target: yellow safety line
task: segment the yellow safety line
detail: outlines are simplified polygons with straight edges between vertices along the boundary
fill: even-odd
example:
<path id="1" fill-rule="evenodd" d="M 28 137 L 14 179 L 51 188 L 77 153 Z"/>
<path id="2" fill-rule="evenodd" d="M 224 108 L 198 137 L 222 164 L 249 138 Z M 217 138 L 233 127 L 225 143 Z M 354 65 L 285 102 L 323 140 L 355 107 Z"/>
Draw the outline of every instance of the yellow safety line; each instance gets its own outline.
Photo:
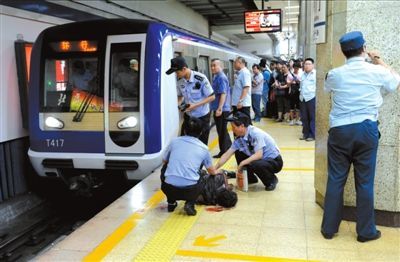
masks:
<path id="1" fill-rule="evenodd" d="M 284 168 L 281 170 L 286 171 L 314 171 L 314 168 Z"/>
<path id="2" fill-rule="evenodd" d="M 270 257 L 260 256 L 250 255 L 236 254 L 230 253 L 210 252 L 202 251 L 182 250 L 178 250 L 175 254 L 180 256 L 195 257 L 207 258 L 218 259 L 237 260 L 252 261 L 263 261 L 276 262 L 281 261 L 285 262 L 298 261 L 306 261 L 308 260 L 298 259 L 292 259 L 282 258 Z"/>
<path id="3" fill-rule="evenodd" d="M 315 148 L 304 148 L 298 147 L 300 148 L 292 147 L 283 147 L 279 149 L 282 151 L 302 151 L 315 150 Z"/>
<path id="4" fill-rule="evenodd" d="M 165 197 L 165 196 L 161 190 L 158 190 L 146 203 L 143 209 L 134 213 L 128 218 L 110 235 L 104 240 L 90 253 L 82 260 L 86 262 L 91 261 L 99 261 L 105 257 L 126 235 L 136 227 L 138 220 L 142 219 L 147 212 L 151 209 L 158 205 Z"/>
<path id="5" fill-rule="evenodd" d="M 170 261 L 175 254 L 182 242 L 197 220 L 199 216 L 203 210 L 203 206 L 197 206 L 197 211 L 199 213 L 195 216 L 188 216 L 184 213 L 177 210 L 169 216 L 169 217 L 153 237 L 137 255 L 134 261 Z"/>

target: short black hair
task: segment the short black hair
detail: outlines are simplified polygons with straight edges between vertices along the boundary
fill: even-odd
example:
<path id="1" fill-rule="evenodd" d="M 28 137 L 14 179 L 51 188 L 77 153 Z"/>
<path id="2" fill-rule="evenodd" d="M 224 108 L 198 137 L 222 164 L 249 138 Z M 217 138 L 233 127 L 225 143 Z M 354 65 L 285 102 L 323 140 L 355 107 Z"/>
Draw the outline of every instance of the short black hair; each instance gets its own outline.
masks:
<path id="1" fill-rule="evenodd" d="M 216 61 L 220 61 L 220 59 L 218 58 L 213 58 L 211 61 L 211 63 Z"/>
<path id="2" fill-rule="evenodd" d="M 309 57 L 310 58 L 306 58 L 304 61 L 304 62 L 309 61 L 311 61 L 313 65 L 314 63 L 314 59 L 313 59 Z"/>
<path id="3" fill-rule="evenodd" d="M 301 68 L 301 63 L 299 61 L 295 61 L 293 65 L 293 68 Z"/>
<path id="4" fill-rule="evenodd" d="M 252 68 L 256 67 L 259 71 L 260 69 L 260 65 L 256 64 L 253 64 Z"/>
<path id="5" fill-rule="evenodd" d="M 189 120 L 185 121 L 184 127 L 184 131 L 185 135 L 196 137 L 200 137 L 200 136 L 203 131 L 203 122 L 201 119 L 193 117 L 190 117 Z"/>
<path id="6" fill-rule="evenodd" d="M 352 57 L 359 56 L 364 50 L 364 46 L 361 47 L 357 49 L 353 49 L 345 51 L 342 50 L 343 53 L 347 59 L 351 58 Z"/>
<path id="7" fill-rule="evenodd" d="M 225 188 L 218 192 L 216 196 L 216 203 L 221 206 L 224 207 L 228 208 L 233 207 L 235 206 L 238 200 L 237 193 L 233 191 L 231 191 Z"/>

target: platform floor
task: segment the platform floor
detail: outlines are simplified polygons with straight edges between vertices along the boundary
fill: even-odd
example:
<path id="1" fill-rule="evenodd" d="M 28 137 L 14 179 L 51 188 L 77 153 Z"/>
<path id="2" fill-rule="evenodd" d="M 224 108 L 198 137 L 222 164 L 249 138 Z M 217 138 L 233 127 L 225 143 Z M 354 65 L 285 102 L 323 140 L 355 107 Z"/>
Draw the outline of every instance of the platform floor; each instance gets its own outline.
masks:
<path id="1" fill-rule="evenodd" d="M 319 231 L 322 217 L 322 210 L 315 202 L 314 179 L 314 142 L 299 141 L 301 127 L 293 127 L 263 119 L 261 123 L 255 125 L 264 129 L 275 138 L 282 152 L 284 163 L 283 171 L 278 174 L 279 184 L 274 192 L 265 192 L 261 183 L 250 186 L 249 192 L 238 192 L 239 200 L 235 208 L 218 212 L 212 207 L 196 206 L 198 213 L 195 217 L 186 216 L 182 209 L 183 201 L 173 213 L 167 213 L 165 196 L 160 190 L 159 169 L 89 221 L 35 260 L 40 261 L 171 261 L 213 261 L 217 260 L 242 261 L 289 261 L 294 260 L 347 261 L 400 261 L 400 229 L 395 228 L 379 227 L 383 235 L 381 239 L 368 243 L 360 243 L 356 242 L 355 223 L 343 221 L 338 236 L 331 240 L 324 240 Z M 214 129 L 210 137 L 210 152 L 215 155 L 218 148 Z M 232 160 L 224 168 L 234 170 L 236 165 Z"/>

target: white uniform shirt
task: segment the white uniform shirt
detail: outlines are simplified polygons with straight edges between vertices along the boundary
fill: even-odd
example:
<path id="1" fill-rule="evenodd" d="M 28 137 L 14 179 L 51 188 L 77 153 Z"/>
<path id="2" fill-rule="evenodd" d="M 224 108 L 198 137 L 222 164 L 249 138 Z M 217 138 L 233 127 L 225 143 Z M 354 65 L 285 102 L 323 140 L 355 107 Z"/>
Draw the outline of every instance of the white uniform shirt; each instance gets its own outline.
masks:
<path id="1" fill-rule="evenodd" d="M 177 93 L 179 97 L 183 96 L 185 103 L 190 104 L 194 104 L 202 101 L 208 97 L 214 94 L 213 89 L 209 81 L 205 75 L 201 73 L 192 70 L 189 80 L 182 78 L 177 81 Z M 202 105 L 187 113 L 189 115 L 193 117 L 197 117 L 198 118 L 204 116 L 210 112 L 209 102 Z"/>
<path id="2" fill-rule="evenodd" d="M 243 90 L 245 86 L 249 87 L 249 89 L 246 96 L 243 100 L 242 106 L 246 107 L 250 107 L 251 105 L 251 74 L 249 70 L 245 67 L 239 71 L 237 75 L 235 73 L 235 81 L 234 86 L 232 90 L 232 106 L 237 106 L 239 102 Z"/>
<path id="3" fill-rule="evenodd" d="M 303 101 L 307 102 L 315 98 L 316 88 L 316 71 L 314 68 L 312 71 L 308 73 L 304 72 L 303 73 L 300 80 L 300 101 L 305 102 Z"/>
<path id="4" fill-rule="evenodd" d="M 376 65 L 365 62 L 364 57 L 354 57 L 347 60 L 345 65 L 331 70 L 327 75 L 325 82 L 325 91 L 332 93 L 332 108 L 330 114 L 330 127 L 346 125 L 362 122 L 367 119 L 377 122 L 378 114 L 378 109 L 382 104 L 383 100 L 380 92 L 382 87 L 389 91 L 394 91 L 399 84 L 399 80 L 387 69 L 379 65 Z"/>

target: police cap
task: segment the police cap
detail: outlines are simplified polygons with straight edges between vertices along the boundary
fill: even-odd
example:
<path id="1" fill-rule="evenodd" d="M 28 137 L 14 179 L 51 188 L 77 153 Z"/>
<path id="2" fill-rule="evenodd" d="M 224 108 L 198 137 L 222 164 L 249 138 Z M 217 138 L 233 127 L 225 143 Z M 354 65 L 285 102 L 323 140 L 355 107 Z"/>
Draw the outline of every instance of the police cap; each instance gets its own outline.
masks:
<path id="1" fill-rule="evenodd" d="M 250 117 L 246 114 L 242 112 L 238 111 L 239 112 L 234 113 L 226 119 L 226 121 L 231 122 L 233 122 L 243 124 L 247 127 L 250 123 Z"/>
<path id="2" fill-rule="evenodd" d="M 184 58 L 181 56 L 177 57 L 176 57 L 172 59 L 171 58 L 171 63 L 170 70 L 169 68 L 166 72 L 167 75 L 169 75 L 179 70 L 183 69 L 183 67 L 188 67 L 186 62 Z"/>
<path id="3" fill-rule="evenodd" d="M 339 42 L 341 46 L 342 51 L 346 51 L 355 50 L 360 48 L 364 45 L 365 41 L 365 40 L 362 33 L 359 31 L 353 31 L 345 34 L 340 38 Z"/>

